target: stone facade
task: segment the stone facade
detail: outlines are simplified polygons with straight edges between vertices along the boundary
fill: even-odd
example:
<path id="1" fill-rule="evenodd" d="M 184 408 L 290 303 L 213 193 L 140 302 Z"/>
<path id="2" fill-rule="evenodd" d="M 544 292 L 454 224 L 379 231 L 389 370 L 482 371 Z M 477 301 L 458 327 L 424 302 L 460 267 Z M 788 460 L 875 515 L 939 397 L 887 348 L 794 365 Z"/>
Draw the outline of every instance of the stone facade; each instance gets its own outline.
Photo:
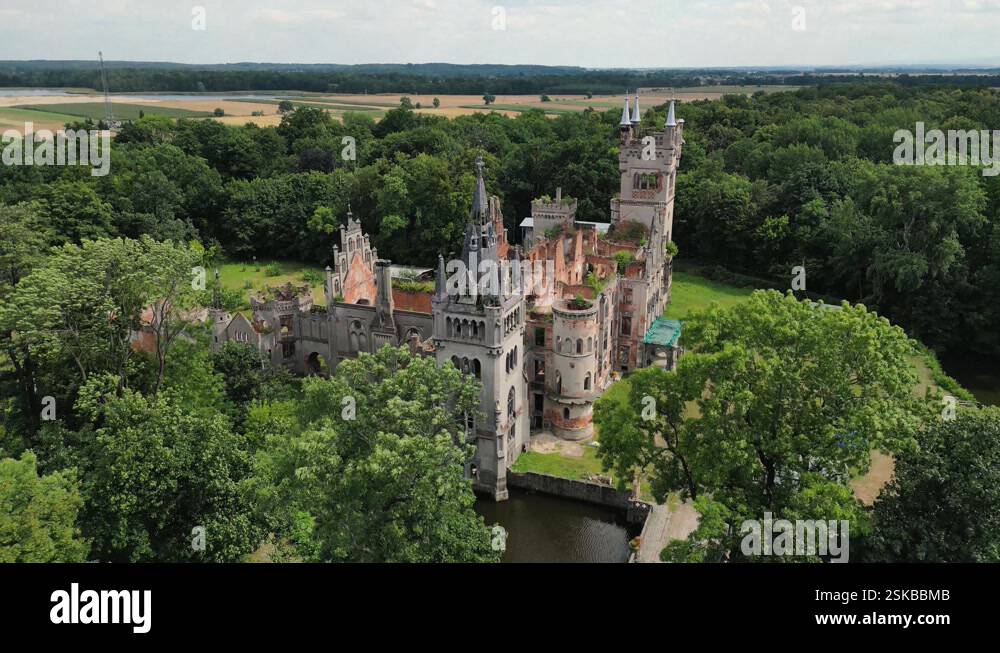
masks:
<path id="1" fill-rule="evenodd" d="M 675 121 L 673 105 L 664 130 L 643 131 L 626 103 L 620 134 L 620 194 L 611 202 L 611 225 L 576 221 L 576 202 L 557 190 L 555 200 L 546 197 L 532 203 L 532 217 L 522 223 L 525 249 L 509 245 L 499 199 L 487 194 L 479 161 L 477 184 L 460 257 L 447 263 L 440 258 L 433 294 L 394 288 L 390 263 L 381 259 L 350 211 L 325 279 L 326 306 L 315 305 L 308 287 L 284 286 L 251 298 L 253 318 L 210 310 L 215 348 L 230 340 L 258 347 L 272 362 L 299 374 L 329 374 L 343 361 L 388 346 L 406 345 L 443 365 L 451 363 L 483 384 L 478 416 L 467 417 L 468 438 L 477 448 L 466 469 L 477 490 L 503 501 L 507 496 L 507 472 L 529 445 L 531 430 L 546 429 L 567 440 L 585 440 L 593 436 L 593 403 L 620 375 L 653 364 L 672 370 L 682 352 L 675 340 L 661 341 L 650 337 L 670 330 L 654 324 L 670 302 L 672 267 L 666 244 L 671 240 L 675 182 L 683 144 L 683 121 Z M 461 292 L 449 275 L 453 266 L 475 272 L 482 269 L 512 270 L 505 283 L 480 286 L 476 275 Z M 524 278 L 522 270 L 536 271 Z"/>

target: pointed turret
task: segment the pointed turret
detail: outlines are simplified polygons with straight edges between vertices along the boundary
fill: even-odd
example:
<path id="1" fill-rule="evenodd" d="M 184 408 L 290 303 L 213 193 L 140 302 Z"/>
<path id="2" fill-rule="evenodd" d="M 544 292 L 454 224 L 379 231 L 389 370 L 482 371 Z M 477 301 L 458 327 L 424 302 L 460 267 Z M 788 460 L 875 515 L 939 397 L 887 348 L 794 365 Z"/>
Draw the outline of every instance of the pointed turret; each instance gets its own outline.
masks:
<path id="1" fill-rule="evenodd" d="M 489 216 L 489 207 L 483 174 L 484 163 L 482 157 L 477 157 L 476 161 L 477 173 L 477 183 L 473 198 L 472 207 L 470 215 L 470 221 L 476 224 L 485 224 Z"/>
<path id="2" fill-rule="evenodd" d="M 638 126 L 641 122 L 641 112 L 639 99 L 639 95 L 638 90 L 635 95 L 635 99 L 634 110 L 631 117 L 631 121 L 634 126 Z"/>
<path id="3" fill-rule="evenodd" d="M 624 129 L 624 128 L 631 127 L 632 121 L 631 121 L 628 95 L 625 96 L 623 111 L 620 123 L 620 127 Z"/>
<path id="4" fill-rule="evenodd" d="M 675 109 L 675 101 L 672 100 L 669 107 L 666 124 L 667 127 L 676 127 L 677 123 Z"/>

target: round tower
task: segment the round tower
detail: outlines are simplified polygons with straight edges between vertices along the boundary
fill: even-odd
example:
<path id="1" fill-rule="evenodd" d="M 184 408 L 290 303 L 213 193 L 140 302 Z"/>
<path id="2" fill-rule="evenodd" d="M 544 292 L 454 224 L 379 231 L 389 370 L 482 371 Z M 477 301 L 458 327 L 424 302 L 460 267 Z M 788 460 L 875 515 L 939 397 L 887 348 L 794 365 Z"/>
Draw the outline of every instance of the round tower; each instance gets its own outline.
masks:
<path id="1" fill-rule="evenodd" d="M 548 404 L 547 417 L 552 426 L 554 434 L 561 438 L 576 441 L 585 440 L 593 436 L 593 404 L 599 394 L 595 391 L 597 375 L 598 309 L 596 303 L 580 298 L 568 300 L 564 299 L 553 305 L 553 335 L 552 374 L 547 374 L 548 392 Z"/>

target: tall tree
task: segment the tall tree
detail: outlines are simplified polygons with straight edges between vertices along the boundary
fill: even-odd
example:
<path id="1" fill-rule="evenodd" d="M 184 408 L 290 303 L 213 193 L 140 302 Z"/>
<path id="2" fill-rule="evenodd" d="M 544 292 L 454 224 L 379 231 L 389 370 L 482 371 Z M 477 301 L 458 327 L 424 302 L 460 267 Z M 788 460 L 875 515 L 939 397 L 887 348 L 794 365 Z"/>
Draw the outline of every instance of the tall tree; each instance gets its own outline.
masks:
<path id="1" fill-rule="evenodd" d="M 0 563 L 21 562 L 83 562 L 89 551 L 89 544 L 81 537 L 76 521 L 83 503 L 80 494 L 75 470 L 57 472 L 43 476 L 37 474 L 35 454 L 26 453 L 18 460 L 8 458 L 0 460 Z"/>
<path id="2" fill-rule="evenodd" d="M 305 397 L 298 409 L 298 430 L 290 436 L 285 429 L 271 429 L 263 466 L 269 477 L 263 488 L 277 488 L 263 500 L 300 520 L 284 525 L 289 532 L 303 517 L 311 526 L 312 555 L 324 561 L 405 562 L 466 562 L 497 561 L 499 553 L 491 549 L 489 531 L 473 510 L 474 494 L 463 470 L 472 452 L 465 435 L 465 416 L 477 410 L 479 386 L 449 365 L 439 369 L 433 359 L 412 356 L 406 349 L 384 348 L 377 353 L 341 363 L 334 378 L 305 380 Z"/>
<path id="3" fill-rule="evenodd" d="M 83 522 L 85 532 L 94 542 L 94 555 L 101 561 L 135 562 L 142 561 L 234 561 L 257 548 L 264 536 L 243 488 L 253 467 L 245 438 L 233 432 L 227 419 L 219 413 L 203 410 L 193 411 L 168 391 L 151 398 L 127 389 L 118 396 L 113 375 L 93 376 L 81 392 L 77 407 L 87 416 L 94 430 L 88 440 L 84 473 L 84 490 L 87 501 Z"/>
<path id="4" fill-rule="evenodd" d="M 881 494 L 874 508 L 872 536 L 865 542 L 865 558 L 874 561 L 901 562 L 1000 562 L 1000 409 L 990 408 L 979 410 L 960 410 L 954 420 L 939 422 L 920 437 L 920 449 L 905 452 L 897 459 L 894 478 Z"/>
<path id="5" fill-rule="evenodd" d="M 621 476 L 630 478 L 634 469 L 644 469 L 651 477 L 655 495 L 662 501 L 670 491 L 701 502 L 702 509 L 714 516 L 689 538 L 692 545 L 722 538 L 721 550 L 738 559 L 739 528 L 745 519 L 763 519 L 765 511 L 787 519 L 851 519 L 855 533 L 867 527 L 861 506 L 846 488 L 852 475 L 868 469 L 871 449 L 898 451 L 913 447 L 918 429 L 933 413 L 933 406 L 915 396 L 916 377 L 907 358 L 914 353 L 913 344 L 900 329 L 862 307 L 822 308 L 773 291 L 755 293 L 747 302 L 725 310 L 716 306 L 695 316 L 686 326 L 685 343 L 689 351 L 673 374 L 650 368 L 634 374 L 627 402 L 598 401 L 594 417 L 602 432 L 601 458 Z"/>

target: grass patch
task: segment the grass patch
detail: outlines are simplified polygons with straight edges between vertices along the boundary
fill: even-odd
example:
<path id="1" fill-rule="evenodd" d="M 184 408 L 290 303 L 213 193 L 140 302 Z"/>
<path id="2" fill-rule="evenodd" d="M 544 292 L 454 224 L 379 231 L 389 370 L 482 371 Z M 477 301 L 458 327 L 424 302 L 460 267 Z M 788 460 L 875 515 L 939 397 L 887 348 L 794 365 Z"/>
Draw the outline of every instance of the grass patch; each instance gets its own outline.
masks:
<path id="1" fill-rule="evenodd" d="M 543 454 L 535 452 L 528 452 L 521 454 L 514 466 L 513 471 L 519 473 L 531 472 L 575 480 L 584 480 L 589 474 L 603 474 L 601 463 L 596 454 L 596 449 L 585 445 L 584 454 L 581 458 L 568 457 L 557 453 L 549 454 Z"/>
<path id="2" fill-rule="evenodd" d="M 220 282 L 223 288 L 241 293 L 243 300 L 240 310 L 249 310 L 249 293 L 253 290 L 263 290 L 266 286 L 275 287 L 290 283 L 298 285 L 310 283 L 315 303 L 322 305 L 326 302 L 323 283 L 312 283 L 317 277 L 323 279 L 326 275 L 322 269 L 298 263 L 275 261 L 259 261 L 255 263 L 226 262 L 216 266 L 220 273 Z M 309 280 L 305 279 L 308 274 Z"/>
<path id="3" fill-rule="evenodd" d="M 664 316 L 672 319 L 683 320 L 688 319 L 692 313 L 705 309 L 713 304 L 717 304 L 724 308 L 736 305 L 746 300 L 755 291 L 750 288 L 742 288 L 713 281 L 689 273 L 674 271 L 673 276 L 672 300 Z"/>

